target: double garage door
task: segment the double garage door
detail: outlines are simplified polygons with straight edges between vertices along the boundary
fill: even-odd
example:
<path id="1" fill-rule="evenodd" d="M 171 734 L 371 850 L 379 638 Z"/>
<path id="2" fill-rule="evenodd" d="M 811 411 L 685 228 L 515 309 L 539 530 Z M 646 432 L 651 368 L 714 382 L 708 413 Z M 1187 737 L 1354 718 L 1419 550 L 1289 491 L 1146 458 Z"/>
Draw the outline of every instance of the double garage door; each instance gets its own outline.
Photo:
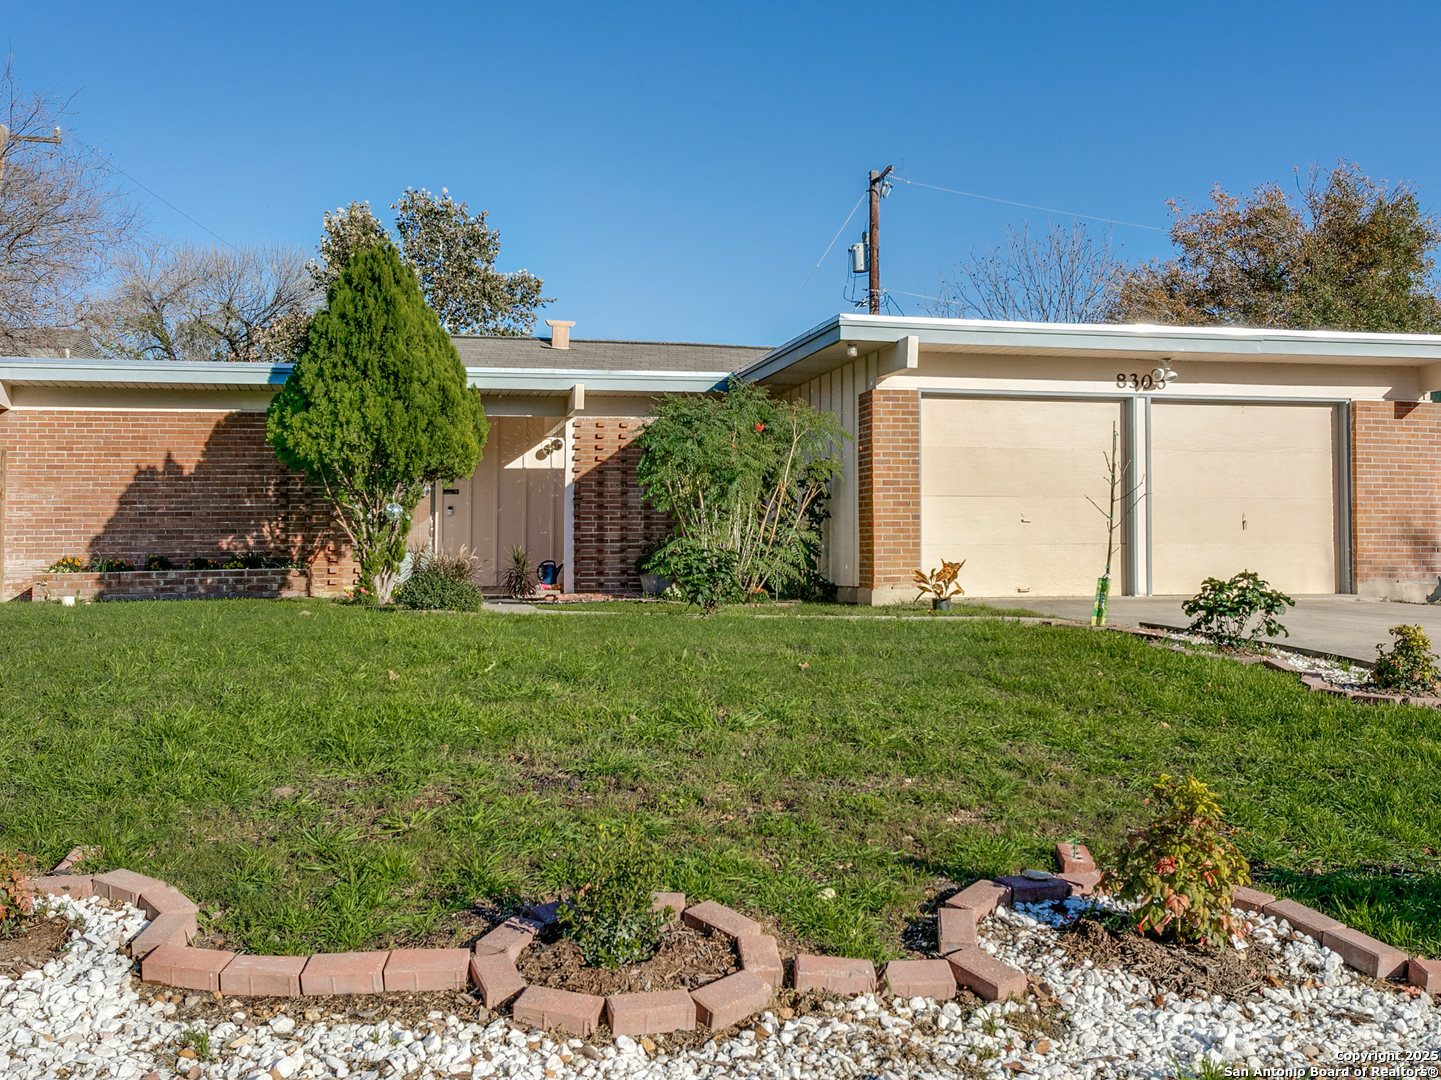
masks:
<path id="1" fill-rule="evenodd" d="M 970 596 L 1089 595 L 1107 562 L 1107 529 L 1101 507 L 1109 506 L 1110 486 L 1105 459 L 1118 432 L 1123 466 L 1128 443 L 1136 449 L 1134 468 L 1121 487 L 1137 489 L 1132 521 L 1122 522 L 1112 558 L 1113 590 L 1148 591 L 1158 594 L 1194 594 L 1206 576 L 1227 577 L 1248 568 L 1290 594 L 1338 592 L 1336 424 L 1331 405 L 1219 404 L 1153 400 L 1149 411 L 1142 406 L 1136 432 L 1127 432 L 1123 403 L 1106 401 L 938 397 L 922 397 L 921 552 L 924 566 L 965 558 L 962 580 Z"/>

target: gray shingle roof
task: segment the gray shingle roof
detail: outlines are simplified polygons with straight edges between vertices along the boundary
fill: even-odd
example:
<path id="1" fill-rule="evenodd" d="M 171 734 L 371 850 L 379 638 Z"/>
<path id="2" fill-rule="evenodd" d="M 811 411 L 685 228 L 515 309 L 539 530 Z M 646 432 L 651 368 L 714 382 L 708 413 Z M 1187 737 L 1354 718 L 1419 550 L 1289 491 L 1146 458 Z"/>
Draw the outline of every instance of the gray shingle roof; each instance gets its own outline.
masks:
<path id="1" fill-rule="evenodd" d="M 735 372 L 771 351 L 763 347 L 686 343 L 592 340 L 571 338 L 568 350 L 551 349 L 548 339 L 528 337 L 472 336 L 453 335 L 452 340 L 464 364 L 469 367 L 641 371 L 702 372 Z"/>

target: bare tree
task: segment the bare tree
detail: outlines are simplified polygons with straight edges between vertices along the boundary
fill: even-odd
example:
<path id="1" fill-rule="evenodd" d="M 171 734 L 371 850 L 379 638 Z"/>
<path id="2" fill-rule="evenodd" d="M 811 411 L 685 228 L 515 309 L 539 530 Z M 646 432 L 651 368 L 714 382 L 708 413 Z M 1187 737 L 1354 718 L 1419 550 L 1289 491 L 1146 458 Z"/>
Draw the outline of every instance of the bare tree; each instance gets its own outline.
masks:
<path id="1" fill-rule="evenodd" d="M 104 156 L 63 135 L 60 144 L 16 141 L 16 137 L 53 135 L 68 105 L 48 92 L 25 92 L 14 74 L 11 57 L 0 71 L 0 121 L 8 129 L 9 139 L 0 141 L 3 180 L 0 184 L 0 333 L 41 328 L 74 327 L 86 324 L 90 297 L 107 272 L 112 251 L 135 235 L 141 226 L 138 211 L 117 184 Z"/>
<path id="2" fill-rule="evenodd" d="M 950 280 L 942 278 L 940 296 L 926 304 L 928 314 L 945 317 L 973 317 L 1003 320 L 1066 323 L 1102 322 L 1113 306 L 1124 268 L 1110 234 L 1094 234 L 1078 221 L 1067 228 L 1052 220 L 1043 236 L 1032 237 L 1025 222 L 1018 231 L 1007 225 L 1006 244 L 972 251 L 964 262 L 954 264 Z"/>
<path id="3" fill-rule="evenodd" d="M 163 360 L 261 360 L 290 359 L 289 327 L 306 321 L 319 296 L 300 248 L 279 245 L 227 248 L 145 241 L 120 252 L 116 258 L 114 287 L 108 303 L 108 324 L 100 340 L 112 355 Z"/>

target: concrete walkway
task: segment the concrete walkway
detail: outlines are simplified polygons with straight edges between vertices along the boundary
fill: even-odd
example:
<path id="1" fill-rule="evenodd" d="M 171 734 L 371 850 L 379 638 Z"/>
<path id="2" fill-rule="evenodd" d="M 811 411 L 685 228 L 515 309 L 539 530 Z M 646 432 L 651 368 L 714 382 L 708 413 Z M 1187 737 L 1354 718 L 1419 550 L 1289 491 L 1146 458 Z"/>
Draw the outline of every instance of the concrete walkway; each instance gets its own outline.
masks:
<path id="1" fill-rule="evenodd" d="M 1434 641 L 1441 645 L 1441 605 L 1405 604 L 1346 596 L 1295 596 L 1296 605 L 1280 617 L 1291 637 L 1273 639 L 1279 644 L 1371 663 L 1375 660 L 1377 643 L 1391 643 L 1389 628 L 1402 623 L 1420 624 Z M 1182 611 L 1183 596 L 1111 597 L 1108 622 L 1135 625 L 1143 623 L 1184 630 L 1191 621 Z M 1017 604 L 1043 614 L 1089 622 L 1092 600 L 1081 597 L 1024 597 L 1015 598 Z"/>

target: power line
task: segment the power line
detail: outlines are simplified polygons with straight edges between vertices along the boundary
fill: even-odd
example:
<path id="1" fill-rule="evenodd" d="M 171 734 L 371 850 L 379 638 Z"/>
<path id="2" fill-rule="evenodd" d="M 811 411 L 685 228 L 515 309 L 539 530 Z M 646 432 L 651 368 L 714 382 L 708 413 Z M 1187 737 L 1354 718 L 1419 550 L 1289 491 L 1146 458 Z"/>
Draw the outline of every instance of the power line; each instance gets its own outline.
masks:
<path id="1" fill-rule="evenodd" d="M 223 245 L 234 250 L 234 246 L 203 224 L 198 221 L 150 188 L 114 164 L 113 159 L 107 157 L 106 162 L 108 167 L 123 176 L 171 209 L 219 241 Z M 71 134 L 69 138 L 97 154 L 103 153 Z"/>
<path id="2" fill-rule="evenodd" d="M 794 295 L 766 338 L 768 344 L 786 316 L 799 298 L 821 264 L 848 225 L 861 204 L 867 197 L 869 190 L 863 191 L 843 223 L 821 256 L 814 265 L 802 285 Z"/>
<path id="3" fill-rule="evenodd" d="M 896 176 L 895 181 L 939 191 L 1009 205 L 1037 210 L 1069 217 L 1101 221 L 1111 224 L 1138 228 L 1165 233 L 1169 230 L 1158 227 L 1095 215 L 1083 214 L 1004 199 L 928 184 Z"/>

